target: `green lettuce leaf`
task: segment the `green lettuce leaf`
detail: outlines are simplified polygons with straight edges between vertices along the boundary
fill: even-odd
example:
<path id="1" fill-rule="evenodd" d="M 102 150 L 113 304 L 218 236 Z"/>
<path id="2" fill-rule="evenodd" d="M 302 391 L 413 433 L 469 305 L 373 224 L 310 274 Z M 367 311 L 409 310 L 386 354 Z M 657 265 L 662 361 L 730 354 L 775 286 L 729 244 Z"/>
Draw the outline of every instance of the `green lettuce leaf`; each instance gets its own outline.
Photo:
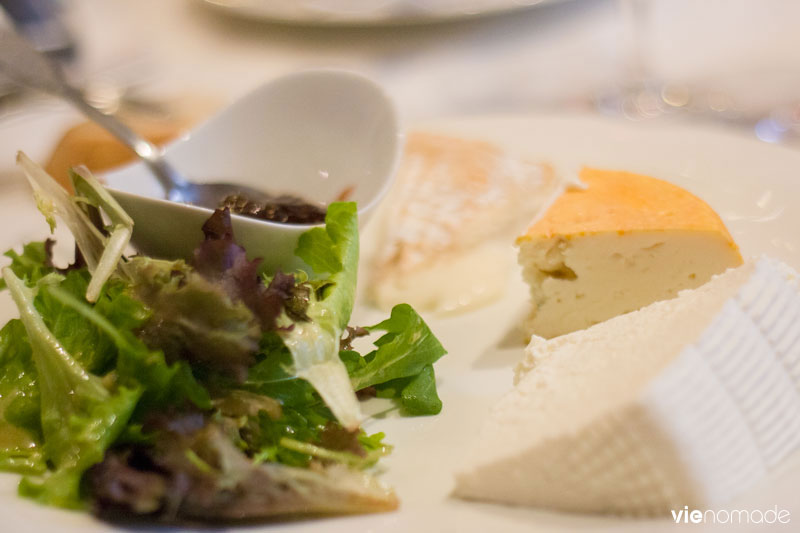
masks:
<path id="1" fill-rule="evenodd" d="M 0 412 L 2 416 L 0 423 L 0 468 L 23 473 L 29 473 L 45 470 L 45 464 L 37 445 L 42 439 L 39 390 L 36 382 L 38 377 L 25 327 L 20 320 L 15 319 L 8 322 L 0 331 Z"/>
<path id="2" fill-rule="evenodd" d="M 40 412 L 43 441 L 41 447 L 42 455 L 54 468 L 41 476 L 22 478 L 20 492 L 41 502 L 64 507 L 81 507 L 80 482 L 83 474 L 90 466 L 101 461 L 106 450 L 123 430 L 136 405 L 141 393 L 141 389 L 120 387 L 111 393 L 103 384 L 100 378 L 87 372 L 67 351 L 47 327 L 34 306 L 35 290 L 27 287 L 9 268 L 3 268 L 3 276 L 18 309 L 30 343 L 32 358 L 37 370 L 40 395 Z"/>
<path id="3" fill-rule="evenodd" d="M 316 273 L 323 274 L 335 274 L 342 271 L 343 265 L 341 253 L 329 230 L 327 219 L 325 228 L 320 227 L 314 228 L 302 234 L 298 242 L 298 246 L 296 250 L 296 255 L 304 260 Z"/>
<path id="4" fill-rule="evenodd" d="M 7 447 L 0 449 L 0 470 L 26 475 L 39 475 L 44 473 L 47 469 L 47 463 L 38 446 L 28 446 L 22 447 Z"/>
<path id="5" fill-rule="evenodd" d="M 137 406 L 137 414 L 146 413 L 155 408 L 163 409 L 184 404 L 188 400 L 201 409 L 209 409 L 212 404 L 207 390 L 197 382 L 187 361 L 177 361 L 171 365 L 167 363 L 162 350 L 152 350 L 129 330 L 119 329 L 108 318 L 80 299 L 59 287 L 51 286 L 47 290 L 52 296 L 66 307 L 79 314 L 86 320 L 88 326 L 94 326 L 110 338 L 116 349 L 117 355 L 113 373 L 109 375 L 119 387 L 138 388 L 144 392 Z"/>
<path id="6" fill-rule="evenodd" d="M 23 246 L 22 255 L 13 250 L 6 251 L 4 255 L 12 260 L 9 267 L 17 277 L 23 279 L 30 285 L 35 283 L 44 276 L 50 273 L 54 270 L 50 262 L 50 249 L 54 241 L 49 240 L 41 242 L 31 242 Z M 0 279 L 0 289 L 4 289 L 6 285 L 4 280 Z"/>
<path id="7" fill-rule="evenodd" d="M 309 265 L 317 275 L 328 274 L 327 283 L 311 295 L 306 314 L 309 320 L 293 322 L 290 327 L 279 331 L 280 335 L 293 357 L 293 373 L 310 382 L 343 426 L 352 430 L 360 425 L 362 415 L 345 367 L 338 355 L 341 336 L 349 321 L 355 296 L 359 250 L 357 212 L 355 203 L 333 203 L 328 208 L 325 228 L 314 228 L 301 235 L 296 252 L 297 256 Z"/>
<path id="8" fill-rule="evenodd" d="M 116 357 L 116 349 L 110 338 L 96 327 L 86 321 L 82 315 L 54 298 L 48 290 L 39 290 L 34 301 L 35 306 L 47 327 L 70 354 L 87 371 L 97 374 L 102 374 L 109 370 Z M 53 274 L 41 282 L 49 286 L 55 286 L 79 298 L 83 298 L 88 286 L 90 278 L 86 270 L 71 270 L 64 276 Z M 106 302 L 110 299 L 105 296 L 101 299 Z"/>

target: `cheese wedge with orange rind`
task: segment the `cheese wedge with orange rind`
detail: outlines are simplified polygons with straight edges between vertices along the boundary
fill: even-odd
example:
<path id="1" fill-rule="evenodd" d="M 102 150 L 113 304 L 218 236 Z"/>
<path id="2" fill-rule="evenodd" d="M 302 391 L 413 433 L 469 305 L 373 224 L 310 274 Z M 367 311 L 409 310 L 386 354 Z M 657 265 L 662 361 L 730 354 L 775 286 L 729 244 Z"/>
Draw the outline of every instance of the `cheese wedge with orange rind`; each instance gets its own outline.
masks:
<path id="1" fill-rule="evenodd" d="M 682 188 L 662 180 L 626 172 L 584 168 L 579 175 L 586 188 L 572 188 L 558 198 L 517 240 L 523 275 L 531 289 L 533 309 L 526 326 L 532 334 L 549 338 L 585 328 L 620 314 L 636 310 L 655 301 L 676 297 L 679 291 L 700 286 L 714 275 L 743 263 L 739 249 L 717 213 L 705 202 Z"/>

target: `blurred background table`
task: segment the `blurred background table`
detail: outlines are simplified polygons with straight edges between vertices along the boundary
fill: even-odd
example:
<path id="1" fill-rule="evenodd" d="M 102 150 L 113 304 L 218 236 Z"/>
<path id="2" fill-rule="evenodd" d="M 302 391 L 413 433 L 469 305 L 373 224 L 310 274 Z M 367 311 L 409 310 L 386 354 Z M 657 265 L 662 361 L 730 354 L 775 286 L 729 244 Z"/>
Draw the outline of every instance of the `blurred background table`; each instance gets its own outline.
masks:
<path id="1" fill-rule="evenodd" d="M 703 100 L 699 107 L 712 109 L 715 123 L 752 132 L 755 118 L 779 111 L 794 121 L 800 86 L 800 34 L 795 30 L 800 16 L 800 3 L 777 0 L 568 0 L 548 1 L 504 13 L 465 16 L 452 20 L 431 20 L 424 24 L 341 26 L 278 23 L 236 15 L 236 11 L 200 0 L 74 0 L 60 3 L 63 23 L 74 39 L 69 71 L 77 84 L 92 84 L 98 92 L 123 90 L 128 97 L 153 102 L 182 102 L 201 116 L 272 77 L 299 69 L 314 67 L 338 67 L 363 72 L 381 82 L 395 98 L 407 125 L 433 117 L 474 114 L 583 111 L 617 113 L 617 92 L 645 80 L 657 88 L 669 87 L 668 103 L 686 107 L 687 95 Z M 9 144 L 7 135 L 0 143 L 0 169 L 13 165 L 13 152 L 20 148 L 41 154 L 60 132 L 51 128 L 53 114 L 73 115 L 58 103 L 15 96 L 0 99 L 0 129 L 20 132 L 22 146 Z M 676 117 L 644 98 L 639 109 L 622 109 L 633 119 Z M 709 112 L 681 114 L 680 120 L 708 120 Z M 39 129 L 41 135 L 30 143 L 23 131 Z M 46 105 L 50 117 L 48 121 L 32 111 Z"/>

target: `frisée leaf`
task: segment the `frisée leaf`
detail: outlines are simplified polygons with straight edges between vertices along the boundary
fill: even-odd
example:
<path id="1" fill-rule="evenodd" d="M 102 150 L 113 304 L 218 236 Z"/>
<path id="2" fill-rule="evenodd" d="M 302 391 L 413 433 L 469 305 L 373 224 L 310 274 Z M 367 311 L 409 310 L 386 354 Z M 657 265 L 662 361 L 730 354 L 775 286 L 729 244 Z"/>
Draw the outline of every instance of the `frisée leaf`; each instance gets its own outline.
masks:
<path id="1" fill-rule="evenodd" d="M 86 298 L 90 301 L 95 301 L 102 287 L 117 268 L 120 259 L 130 240 L 133 226 L 133 221 L 103 187 L 86 171 L 82 173 L 71 171 L 70 176 L 78 196 L 72 196 L 41 168 L 23 153 L 19 151 L 17 160 L 33 189 L 39 209 L 45 216 L 53 231 L 55 224 L 55 216 L 59 217 L 66 223 L 74 237 L 77 245 L 85 259 L 92 278 L 87 288 Z M 87 205 L 102 209 L 111 221 L 107 236 L 93 224 L 86 210 Z"/>

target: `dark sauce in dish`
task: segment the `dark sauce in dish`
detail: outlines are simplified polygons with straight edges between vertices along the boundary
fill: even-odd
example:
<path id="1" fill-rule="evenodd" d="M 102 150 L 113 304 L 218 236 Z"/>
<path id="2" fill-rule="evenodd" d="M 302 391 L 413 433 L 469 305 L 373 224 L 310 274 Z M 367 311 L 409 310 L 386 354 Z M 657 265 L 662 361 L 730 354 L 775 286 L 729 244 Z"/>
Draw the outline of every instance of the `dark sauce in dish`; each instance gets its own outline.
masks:
<path id="1" fill-rule="evenodd" d="M 259 219 L 288 224 L 316 224 L 325 222 L 326 207 L 316 204 L 312 204 L 296 196 L 286 195 L 268 196 L 266 200 L 260 201 L 255 201 L 241 194 L 235 194 L 225 198 L 220 205 L 221 208 L 228 207 L 232 213 Z"/>

